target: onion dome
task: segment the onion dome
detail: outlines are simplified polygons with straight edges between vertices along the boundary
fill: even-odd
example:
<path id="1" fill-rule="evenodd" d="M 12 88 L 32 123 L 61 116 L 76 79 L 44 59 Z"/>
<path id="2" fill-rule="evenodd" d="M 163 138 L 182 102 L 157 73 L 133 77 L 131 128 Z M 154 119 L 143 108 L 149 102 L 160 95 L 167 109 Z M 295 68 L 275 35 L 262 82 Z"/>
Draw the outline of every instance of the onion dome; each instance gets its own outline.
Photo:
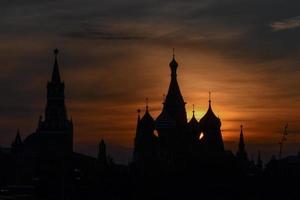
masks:
<path id="1" fill-rule="evenodd" d="M 209 107 L 205 115 L 201 118 L 199 123 L 202 130 L 219 129 L 221 126 L 221 122 L 219 118 L 214 113 L 211 106 L 211 100 L 209 97 Z"/>
<path id="2" fill-rule="evenodd" d="M 192 117 L 188 123 L 189 127 L 194 130 L 196 130 L 197 129 L 199 125 L 197 119 L 195 117 L 194 104 L 193 106 L 193 116 Z"/>
<path id="3" fill-rule="evenodd" d="M 144 128 L 145 127 L 153 127 L 154 125 L 154 119 L 152 117 L 149 112 L 148 106 L 147 104 L 146 109 L 144 116 L 140 119 L 139 124 L 139 126 Z"/>
<path id="4" fill-rule="evenodd" d="M 176 124 L 175 120 L 172 119 L 165 109 L 163 109 L 163 110 L 159 116 L 157 118 L 155 122 L 155 126 L 158 131 L 163 130 L 170 129 L 172 129 L 176 128 Z"/>
<path id="5" fill-rule="evenodd" d="M 175 56 L 173 52 L 173 58 L 169 64 L 169 67 L 170 65 L 172 75 L 175 75 L 176 77 L 176 73 L 178 66 L 178 64 L 176 60 L 175 61 Z"/>

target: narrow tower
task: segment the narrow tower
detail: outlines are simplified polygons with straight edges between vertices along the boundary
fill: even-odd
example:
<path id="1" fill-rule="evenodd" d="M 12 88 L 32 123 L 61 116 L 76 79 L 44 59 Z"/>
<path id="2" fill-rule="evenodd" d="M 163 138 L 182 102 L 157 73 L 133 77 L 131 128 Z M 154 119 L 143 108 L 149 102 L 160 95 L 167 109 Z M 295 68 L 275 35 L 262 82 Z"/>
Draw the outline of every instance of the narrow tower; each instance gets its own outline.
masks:
<path id="1" fill-rule="evenodd" d="M 246 162 L 248 161 L 248 155 L 245 148 L 244 136 L 243 131 L 243 125 L 241 125 L 240 128 L 240 136 L 238 148 L 236 155 L 239 160 Z"/>
<path id="2" fill-rule="evenodd" d="M 47 101 L 45 113 L 45 119 L 44 124 L 45 128 L 53 130 L 61 130 L 65 129 L 68 125 L 67 121 L 67 113 L 65 103 L 65 97 L 64 92 L 65 86 L 60 77 L 59 68 L 57 58 L 59 53 L 58 49 L 55 49 L 54 52 L 54 64 L 51 81 L 47 83 Z"/>
<path id="3" fill-rule="evenodd" d="M 156 157 L 156 147 L 157 139 L 155 135 L 154 134 L 154 120 L 151 115 L 149 110 L 148 103 L 148 99 L 146 99 L 146 102 L 145 113 L 141 119 L 139 121 L 139 112 L 138 115 L 138 123 L 134 144 L 134 162 L 139 165 L 141 165 L 145 167 L 151 167 Z"/>
<path id="4" fill-rule="evenodd" d="M 54 49 L 54 64 L 52 73 L 51 80 L 47 85 L 47 101 L 45 111 L 45 116 L 44 120 L 40 117 L 36 134 L 40 135 L 39 140 L 41 151 L 49 156 L 60 157 L 70 156 L 73 151 L 73 125 L 72 120 L 67 119 L 67 113 L 65 103 L 65 97 L 64 92 L 65 86 L 61 79 L 58 62 L 58 49 Z"/>
<path id="5" fill-rule="evenodd" d="M 21 131 L 17 130 L 17 133 L 14 140 L 11 145 L 11 149 L 13 153 L 16 153 L 21 151 L 23 146 L 23 142 L 21 138 L 20 132 Z"/>
<path id="6" fill-rule="evenodd" d="M 173 120 L 175 120 L 178 129 L 182 130 L 186 130 L 185 129 L 187 125 L 187 116 L 185 106 L 186 102 L 185 104 L 183 97 L 181 93 L 177 79 L 177 72 L 178 64 L 175 59 L 174 49 L 173 52 L 173 58 L 169 65 L 171 70 L 171 79 L 167 95 L 164 104 L 164 108 Z"/>
<path id="7" fill-rule="evenodd" d="M 104 140 L 102 138 L 99 144 L 98 155 L 98 162 L 103 166 L 107 165 L 107 158 L 106 145 Z"/>

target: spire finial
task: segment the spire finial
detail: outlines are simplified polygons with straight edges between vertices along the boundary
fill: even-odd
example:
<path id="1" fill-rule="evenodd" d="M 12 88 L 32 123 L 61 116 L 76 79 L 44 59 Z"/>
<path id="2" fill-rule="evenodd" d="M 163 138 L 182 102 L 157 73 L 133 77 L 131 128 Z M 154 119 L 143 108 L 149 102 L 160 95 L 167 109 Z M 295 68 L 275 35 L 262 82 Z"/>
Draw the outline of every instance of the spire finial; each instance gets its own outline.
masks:
<path id="1" fill-rule="evenodd" d="M 146 112 L 148 112 L 148 100 L 150 99 L 146 98 Z"/>
<path id="2" fill-rule="evenodd" d="M 137 111 L 138 116 L 137 117 L 137 125 L 138 125 L 140 121 L 140 117 L 141 109 L 138 108 Z"/>
<path id="3" fill-rule="evenodd" d="M 57 59 L 59 52 L 59 51 L 56 47 L 54 50 L 55 62 L 56 66 L 57 64 Z"/>
<path id="4" fill-rule="evenodd" d="M 171 69 L 171 74 L 174 79 L 177 75 L 176 76 L 176 72 L 178 65 L 178 64 L 175 59 L 175 50 L 173 47 L 173 58 L 169 64 L 169 65 Z"/>
<path id="5" fill-rule="evenodd" d="M 209 105 L 211 105 L 211 92 L 209 90 Z"/>
<path id="6" fill-rule="evenodd" d="M 242 132 L 243 130 L 243 125 L 241 123 L 240 128 Z"/>
<path id="7" fill-rule="evenodd" d="M 57 48 L 55 49 L 54 50 L 54 54 L 55 58 L 54 62 L 54 66 L 52 74 L 52 82 L 61 82 L 60 75 L 59 71 L 57 58 L 59 51 Z"/>
<path id="8" fill-rule="evenodd" d="M 57 56 L 59 52 L 59 51 L 56 47 L 54 50 L 54 55 Z"/>
<path id="9" fill-rule="evenodd" d="M 195 111 L 194 107 L 194 103 L 193 106 L 193 112 L 192 110 L 193 114 L 193 118 L 194 116 Z"/>
<path id="10" fill-rule="evenodd" d="M 173 59 L 175 59 L 175 48 L 173 48 Z"/>

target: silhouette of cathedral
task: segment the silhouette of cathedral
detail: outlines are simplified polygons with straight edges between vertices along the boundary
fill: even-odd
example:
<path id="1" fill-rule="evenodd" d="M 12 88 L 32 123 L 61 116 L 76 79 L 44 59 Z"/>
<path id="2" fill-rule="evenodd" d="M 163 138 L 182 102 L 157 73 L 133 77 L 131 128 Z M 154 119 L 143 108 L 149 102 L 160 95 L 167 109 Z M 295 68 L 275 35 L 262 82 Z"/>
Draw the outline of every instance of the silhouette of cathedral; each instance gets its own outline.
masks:
<path id="1" fill-rule="evenodd" d="M 167 94 L 163 102 L 163 108 L 157 118 L 152 118 L 147 101 L 144 116 L 140 116 L 141 110 L 138 110 L 137 122 L 132 161 L 128 166 L 114 163 L 113 159 L 108 155 L 105 142 L 102 138 L 98 145 L 98 153 L 96 158 L 73 151 L 73 123 L 67 114 L 64 91 L 65 85 L 60 76 L 58 61 L 59 50 L 54 49 L 54 64 L 51 79 L 47 84 L 47 100 L 44 117 L 40 116 L 36 131 L 22 140 L 21 134 L 18 130 L 10 148 L 0 148 L 0 199 L 75 199 L 193 199 L 196 195 L 203 198 L 212 199 L 274 199 L 278 197 L 286 198 L 285 191 L 296 190 L 296 185 L 292 184 L 278 185 L 273 179 L 284 181 L 300 176 L 300 154 L 277 159 L 274 155 L 264 168 L 260 150 L 258 153 L 256 162 L 248 157 L 243 127 L 241 124 L 239 142 L 236 154 L 224 148 L 221 130 L 221 119 L 214 114 L 210 94 L 207 111 L 199 121 L 195 117 L 194 105 L 192 118 L 188 121 L 184 100 L 177 79 L 177 71 L 178 65 L 174 55 L 169 65 L 171 70 L 171 79 Z M 298 199 L 300 195 L 296 192 L 289 195 L 293 199 Z M 250 193 L 248 188 L 254 188 Z"/>
<path id="2" fill-rule="evenodd" d="M 153 169 L 153 162 L 157 166 L 158 163 L 168 168 L 176 168 L 187 164 L 192 157 L 201 159 L 201 156 L 213 156 L 225 154 L 224 146 L 221 131 L 221 121 L 214 113 L 212 107 L 211 98 L 209 98 L 208 109 L 205 115 L 199 121 L 195 118 L 194 109 L 192 118 L 188 121 L 185 107 L 186 103 L 181 93 L 177 78 L 177 72 L 178 64 L 173 53 L 173 58 L 170 63 L 171 77 L 169 88 L 163 103 L 163 108 L 158 117 L 154 120 L 149 111 L 148 104 L 147 102 L 144 116 L 140 119 L 140 110 L 138 110 L 138 116 L 136 132 L 133 164 L 140 168 L 147 166 Z M 157 136 L 155 135 L 155 131 L 157 131 Z"/>

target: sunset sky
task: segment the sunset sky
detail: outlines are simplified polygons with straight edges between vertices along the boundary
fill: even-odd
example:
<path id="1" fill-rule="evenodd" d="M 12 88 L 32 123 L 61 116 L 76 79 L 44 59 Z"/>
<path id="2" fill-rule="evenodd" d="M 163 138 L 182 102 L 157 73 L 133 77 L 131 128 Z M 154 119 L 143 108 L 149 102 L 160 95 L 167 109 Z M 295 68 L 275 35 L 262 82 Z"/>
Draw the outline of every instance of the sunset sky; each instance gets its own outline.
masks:
<path id="1" fill-rule="evenodd" d="M 243 124 L 247 150 L 255 159 L 258 149 L 262 151 L 263 156 L 267 161 L 271 154 L 277 154 L 279 150 L 278 143 L 285 124 L 289 122 L 288 137 L 284 149 L 284 155 L 297 153 L 300 148 L 300 0 L 134 0 L 127 1 L 121 0 L 100 1 L 96 0 L 26 0 L 2 0 L 0 4 L 0 88 L 2 92 L 0 100 L 0 146 L 9 146 L 19 127 L 23 138 L 36 130 L 39 115 L 43 114 L 46 101 L 46 83 L 50 79 L 53 63 L 53 48 L 60 48 L 59 63 L 62 77 L 66 85 L 66 101 L 69 115 L 74 120 L 74 150 L 91 155 L 96 155 L 98 142 L 102 137 L 107 141 L 110 154 L 118 161 L 125 163 L 130 160 L 133 143 L 138 108 L 145 109 L 145 99 L 149 97 L 149 105 L 152 116 L 156 118 L 161 110 L 163 96 L 167 91 L 170 78 L 170 70 L 168 65 L 172 56 L 172 48 L 175 48 L 176 59 L 179 63 L 178 78 L 182 93 L 187 103 L 186 107 L 190 119 L 193 103 L 195 107 L 197 120 L 201 118 L 208 108 L 208 92 L 212 91 L 212 105 L 215 112 L 221 118 L 223 136 L 226 148 L 236 152 L 240 125 Z"/>

